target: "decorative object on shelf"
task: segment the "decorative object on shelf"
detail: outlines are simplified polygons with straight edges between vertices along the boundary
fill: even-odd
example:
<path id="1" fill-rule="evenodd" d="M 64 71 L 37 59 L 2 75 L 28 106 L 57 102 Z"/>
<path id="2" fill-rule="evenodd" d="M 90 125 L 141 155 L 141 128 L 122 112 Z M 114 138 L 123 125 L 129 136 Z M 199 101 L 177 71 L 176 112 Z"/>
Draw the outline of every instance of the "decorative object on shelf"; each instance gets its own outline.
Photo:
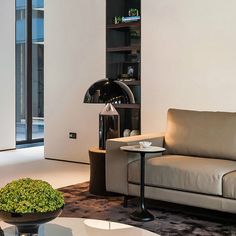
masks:
<path id="1" fill-rule="evenodd" d="M 45 223 L 55 218 L 61 214 L 64 203 L 64 198 L 61 192 L 52 188 L 50 184 L 44 181 L 40 180 L 35 180 L 28 178 L 22 178 L 24 179 L 15 180 L 8 184 L 0 190 L 0 218 L 7 223 L 15 225 L 17 227 L 18 235 L 25 234 L 37 234 L 40 224 Z"/>
<path id="2" fill-rule="evenodd" d="M 139 16 L 139 12 L 138 9 L 134 8 L 130 8 L 128 12 L 128 15 L 131 16 Z"/>
<path id="3" fill-rule="evenodd" d="M 135 8 L 130 8 L 128 12 L 128 16 L 115 16 L 114 19 L 114 24 L 118 24 L 123 23 L 131 22 L 140 20 L 142 18 L 139 15 L 139 10 Z"/>
<path id="4" fill-rule="evenodd" d="M 139 16 L 125 16 L 127 17 L 123 16 L 115 16 L 114 19 L 114 24 L 126 23 L 138 21 L 142 18 Z"/>
<path id="5" fill-rule="evenodd" d="M 134 74 L 134 67 L 133 66 L 128 66 L 127 71 L 128 78 L 129 77 L 131 77 L 132 78 Z"/>
<path id="6" fill-rule="evenodd" d="M 132 28 L 131 30 L 130 28 L 130 45 L 138 45 L 140 44 L 140 40 L 141 34 L 140 29 L 136 28 Z"/>
<path id="7" fill-rule="evenodd" d="M 117 24 L 122 23 L 122 16 L 115 16 L 114 19 L 114 24 Z"/>
<path id="8" fill-rule="evenodd" d="M 130 132 L 130 136 L 133 136 L 141 134 L 140 133 L 140 131 L 138 130 L 133 130 Z"/>
<path id="9" fill-rule="evenodd" d="M 151 146 L 152 142 L 146 141 L 141 141 L 140 143 L 139 141 L 140 148 L 146 148 Z"/>
<path id="10" fill-rule="evenodd" d="M 101 149 L 105 150 L 106 148 L 106 140 L 109 139 L 120 137 L 120 118 L 119 114 L 111 103 L 109 103 L 105 105 L 105 106 L 102 110 L 99 115 L 99 149 Z"/>
<path id="11" fill-rule="evenodd" d="M 130 30 L 130 37 L 135 38 L 139 38 L 140 40 L 141 34 L 140 29 L 138 28 L 133 28 L 131 29 Z"/>
<path id="12" fill-rule="evenodd" d="M 123 24 L 124 23 L 136 21 L 138 21 L 142 18 L 139 16 L 130 16 L 124 17 L 123 15 L 122 20 Z"/>
<path id="13" fill-rule="evenodd" d="M 129 129 L 125 129 L 123 132 L 123 137 L 127 137 L 130 136 L 131 130 Z"/>
<path id="14" fill-rule="evenodd" d="M 119 81 L 121 79 L 137 79 L 135 80 L 139 79 L 139 63 L 137 62 L 124 62 L 121 66 L 121 72 L 119 77 Z"/>

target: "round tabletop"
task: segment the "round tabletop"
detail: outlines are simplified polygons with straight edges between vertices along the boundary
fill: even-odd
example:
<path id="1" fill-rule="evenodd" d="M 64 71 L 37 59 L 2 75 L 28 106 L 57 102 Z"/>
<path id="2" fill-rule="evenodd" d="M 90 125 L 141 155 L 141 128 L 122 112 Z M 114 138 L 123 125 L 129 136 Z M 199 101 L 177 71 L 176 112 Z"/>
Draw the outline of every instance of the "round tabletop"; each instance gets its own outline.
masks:
<path id="1" fill-rule="evenodd" d="M 126 236 L 134 235 L 151 236 L 158 236 L 158 235 L 149 231 L 129 225 L 123 224 L 107 221 L 91 219 L 75 218 L 63 217 L 59 217 L 47 223 L 40 226 L 38 236 L 102 236 L 121 236 L 119 235 Z M 16 236 L 15 228 L 16 227 L 3 222 L 0 222 L 0 225 L 4 232 L 4 236 Z"/>
<path id="2" fill-rule="evenodd" d="M 140 145 L 131 145 L 129 146 L 121 146 L 120 149 L 124 151 L 133 152 L 137 152 L 152 153 L 160 153 L 165 151 L 166 149 L 162 147 L 152 146 L 147 147 L 143 148 L 145 147 L 140 147 Z"/>

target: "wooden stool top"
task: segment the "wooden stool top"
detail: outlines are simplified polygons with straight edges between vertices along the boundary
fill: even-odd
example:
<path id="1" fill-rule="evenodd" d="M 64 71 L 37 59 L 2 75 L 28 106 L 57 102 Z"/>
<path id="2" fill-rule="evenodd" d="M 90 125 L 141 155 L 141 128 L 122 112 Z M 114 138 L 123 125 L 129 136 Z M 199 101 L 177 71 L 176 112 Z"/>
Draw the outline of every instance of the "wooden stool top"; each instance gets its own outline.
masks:
<path id="1" fill-rule="evenodd" d="M 106 154 L 106 150 L 102 150 L 97 147 L 91 147 L 89 150 L 89 152 L 99 153 L 104 154 Z"/>

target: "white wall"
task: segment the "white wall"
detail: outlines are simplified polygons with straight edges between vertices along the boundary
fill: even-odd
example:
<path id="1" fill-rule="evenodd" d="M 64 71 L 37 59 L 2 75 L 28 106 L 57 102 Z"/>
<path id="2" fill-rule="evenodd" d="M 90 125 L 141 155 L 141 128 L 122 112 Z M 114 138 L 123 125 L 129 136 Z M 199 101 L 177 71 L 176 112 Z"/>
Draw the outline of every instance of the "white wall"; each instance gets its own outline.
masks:
<path id="1" fill-rule="evenodd" d="M 235 25 L 236 21 L 236 13 L 235 15 L 236 4 L 235 0 L 158 0 L 149 0 L 147 1 L 142 1 L 142 132 L 159 131 L 164 131 L 166 124 L 166 112 L 169 107 L 204 110 L 213 110 L 236 111 L 236 29 Z"/>
<path id="2" fill-rule="evenodd" d="M 45 2 L 45 157 L 66 160 L 82 162 L 88 162 L 88 149 L 89 147 L 98 145 L 98 114 L 104 105 L 83 104 L 84 95 L 89 86 L 94 82 L 105 77 L 105 1 L 97 0 L 51 0 Z M 69 131 L 77 132 L 78 138 L 75 140 L 69 138 Z"/>
<path id="3" fill-rule="evenodd" d="M 0 30 L 1 34 L 0 39 L 0 150 L 10 149 L 15 148 L 15 0 L 1 0 L 0 6 Z"/>

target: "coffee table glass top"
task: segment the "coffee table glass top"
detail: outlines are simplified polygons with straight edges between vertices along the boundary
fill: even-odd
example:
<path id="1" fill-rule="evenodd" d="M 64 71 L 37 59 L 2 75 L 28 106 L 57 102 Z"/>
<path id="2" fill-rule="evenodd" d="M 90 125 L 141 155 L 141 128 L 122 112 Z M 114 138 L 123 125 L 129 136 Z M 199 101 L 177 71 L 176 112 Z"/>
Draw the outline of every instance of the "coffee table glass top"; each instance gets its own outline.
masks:
<path id="1" fill-rule="evenodd" d="M 140 145 L 133 145 L 129 146 L 123 146 L 119 148 L 124 151 L 137 152 L 147 152 L 145 153 L 152 152 L 156 153 L 159 152 L 164 152 L 166 149 L 162 147 L 152 146 L 147 147 L 143 148 L 145 147 L 140 147 Z"/>
<path id="2" fill-rule="evenodd" d="M 72 218 L 63 217 L 59 217 L 47 223 L 40 226 L 39 231 L 39 236 L 122 236 L 129 236 L 133 235 L 138 236 L 157 236 L 159 235 L 152 232 L 135 227 L 129 225 L 106 221 L 92 219 Z M 4 232 L 4 236 L 16 236 L 15 226 L 10 225 L 5 223 L 1 221 L 0 225 Z"/>

